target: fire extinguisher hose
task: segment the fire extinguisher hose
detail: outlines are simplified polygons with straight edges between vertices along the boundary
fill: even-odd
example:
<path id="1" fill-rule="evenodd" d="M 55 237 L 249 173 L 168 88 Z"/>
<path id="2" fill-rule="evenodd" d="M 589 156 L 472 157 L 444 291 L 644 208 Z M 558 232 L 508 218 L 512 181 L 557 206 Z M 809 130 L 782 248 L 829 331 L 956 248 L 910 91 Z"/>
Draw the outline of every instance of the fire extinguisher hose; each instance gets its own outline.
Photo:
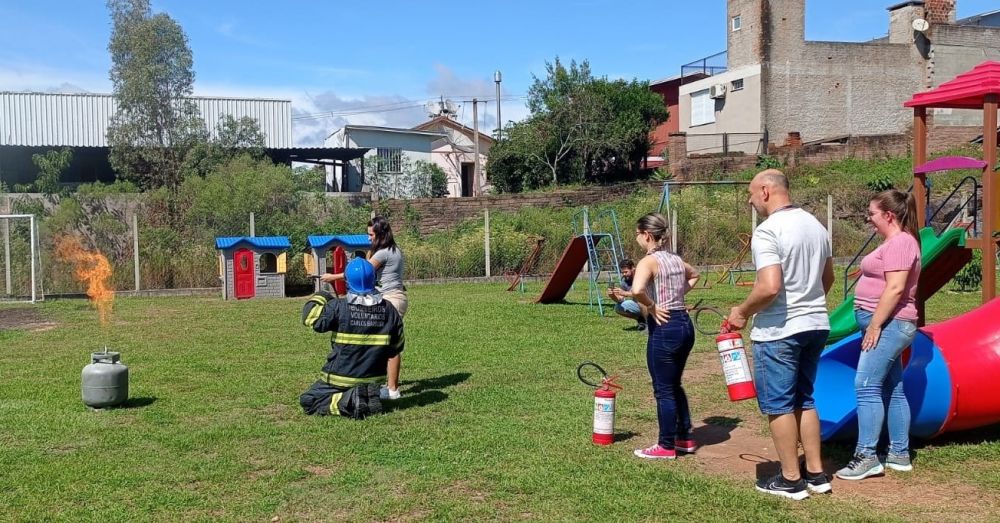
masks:
<path id="1" fill-rule="evenodd" d="M 578 366 L 577 371 L 577 377 L 584 384 L 596 389 L 601 388 L 607 389 L 612 388 L 622 389 L 622 387 L 613 381 L 618 377 L 615 375 L 609 377 L 606 371 L 596 363 L 589 361 L 585 361 Z M 599 382 L 594 377 L 595 370 L 601 377 Z"/>

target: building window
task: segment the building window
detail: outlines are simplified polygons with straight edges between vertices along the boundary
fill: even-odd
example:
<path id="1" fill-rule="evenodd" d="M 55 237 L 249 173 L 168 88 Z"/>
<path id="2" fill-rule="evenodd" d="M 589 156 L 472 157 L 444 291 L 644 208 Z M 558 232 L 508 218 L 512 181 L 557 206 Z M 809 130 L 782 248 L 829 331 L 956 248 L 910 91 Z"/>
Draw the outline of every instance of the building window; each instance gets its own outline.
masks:
<path id="1" fill-rule="evenodd" d="M 736 79 L 738 80 L 733 80 L 731 83 L 731 91 L 738 91 L 743 89 L 744 87 L 744 80 L 742 79 Z"/>
<path id="2" fill-rule="evenodd" d="M 691 127 L 715 122 L 715 101 L 710 96 L 709 89 L 691 93 Z"/>
<path id="3" fill-rule="evenodd" d="M 386 173 L 401 173 L 402 148 L 377 148 L 378 164 L 378 171 Z"/>
<path id="4" fill-rule="evenodd" d="M 732 30 L 733 32 L 738 31 L 741 29 L 741 16 L 739 15 L 735 15 L 737 16 L 732 17 Z"/>

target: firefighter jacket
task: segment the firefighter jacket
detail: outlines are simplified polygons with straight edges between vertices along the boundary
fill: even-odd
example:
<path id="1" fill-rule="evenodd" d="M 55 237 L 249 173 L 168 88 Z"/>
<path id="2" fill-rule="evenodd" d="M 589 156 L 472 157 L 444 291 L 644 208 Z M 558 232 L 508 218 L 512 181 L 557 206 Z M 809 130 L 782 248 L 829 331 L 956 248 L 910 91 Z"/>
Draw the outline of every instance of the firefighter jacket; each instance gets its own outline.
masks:
<path id="1" fill-rule="evenodd" d="M 337 388 L 349 388 L 366 383 L 380 383 L 385 381 L 388 360 L 402 351 L 404 347 L 404 336 L 402 319 L 392 304 L 382 298 L 380 294 L 364 295 L 349 294 L 344 298 L 336 298 L 325 291 L 312 296 L 303 307 L 303 323 L 317 332 L 332 332 L 331 351 L 323 368 L 319 380 Z"/>

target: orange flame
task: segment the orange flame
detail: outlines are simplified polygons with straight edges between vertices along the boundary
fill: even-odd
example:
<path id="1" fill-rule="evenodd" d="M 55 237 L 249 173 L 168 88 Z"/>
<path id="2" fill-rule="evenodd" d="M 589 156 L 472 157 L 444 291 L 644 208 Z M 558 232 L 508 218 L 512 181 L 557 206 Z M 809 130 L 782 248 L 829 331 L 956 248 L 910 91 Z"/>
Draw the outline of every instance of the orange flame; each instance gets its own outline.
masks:
<path id="1" fill-rule="evenodd" d="M 72 263 L 74 267 L 74 276 L 79 282 L 87 284 L 87 295 L 98 310 L 101 325 L 107 327 L 114 299 L 114 290 L 110 284 L 109 279 L 112 274 L 111 266 L 106 257 L 98 251 L 92 251 L 85 248 L 77 236 L 67 235 L 56 239 L 55 255 L 59 260 Z"/>

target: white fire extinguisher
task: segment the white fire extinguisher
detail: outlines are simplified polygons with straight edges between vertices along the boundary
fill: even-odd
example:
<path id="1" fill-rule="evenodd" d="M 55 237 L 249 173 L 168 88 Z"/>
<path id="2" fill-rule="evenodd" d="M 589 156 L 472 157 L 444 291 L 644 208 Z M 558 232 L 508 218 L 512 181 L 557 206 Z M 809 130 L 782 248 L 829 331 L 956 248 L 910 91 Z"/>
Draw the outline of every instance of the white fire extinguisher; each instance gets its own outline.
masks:
<path id="1" fill-rule="evenodd" d="M 614 441 L 615 408 L 616 398 L 616 389 L 621 390 L 621 386 L 615 383 L 616 376 L 608 377 L 606 371 L 596 364 L 588 361 L 581 364 L 577 370 L 578 377 L 583 383 L 595 388 L 594 399 L 594 407 L 592 440 L 595 445 L 611 445 Z M 596 370 L 602 376 L 599 383 L 593 377 L 587 378 L 589 368 Z"/>
<path id="2" fill-rule="evenodd" d="M 721 332 L 716 338 L 717 348 L 727 386 L 728 394 L 731 401 L 739 401 L 756 397 L 756 393 L 751 372 L 741 336 L 738 332 L 731 332 L 728 322 L 724 321 L 722 325 Z"/>

